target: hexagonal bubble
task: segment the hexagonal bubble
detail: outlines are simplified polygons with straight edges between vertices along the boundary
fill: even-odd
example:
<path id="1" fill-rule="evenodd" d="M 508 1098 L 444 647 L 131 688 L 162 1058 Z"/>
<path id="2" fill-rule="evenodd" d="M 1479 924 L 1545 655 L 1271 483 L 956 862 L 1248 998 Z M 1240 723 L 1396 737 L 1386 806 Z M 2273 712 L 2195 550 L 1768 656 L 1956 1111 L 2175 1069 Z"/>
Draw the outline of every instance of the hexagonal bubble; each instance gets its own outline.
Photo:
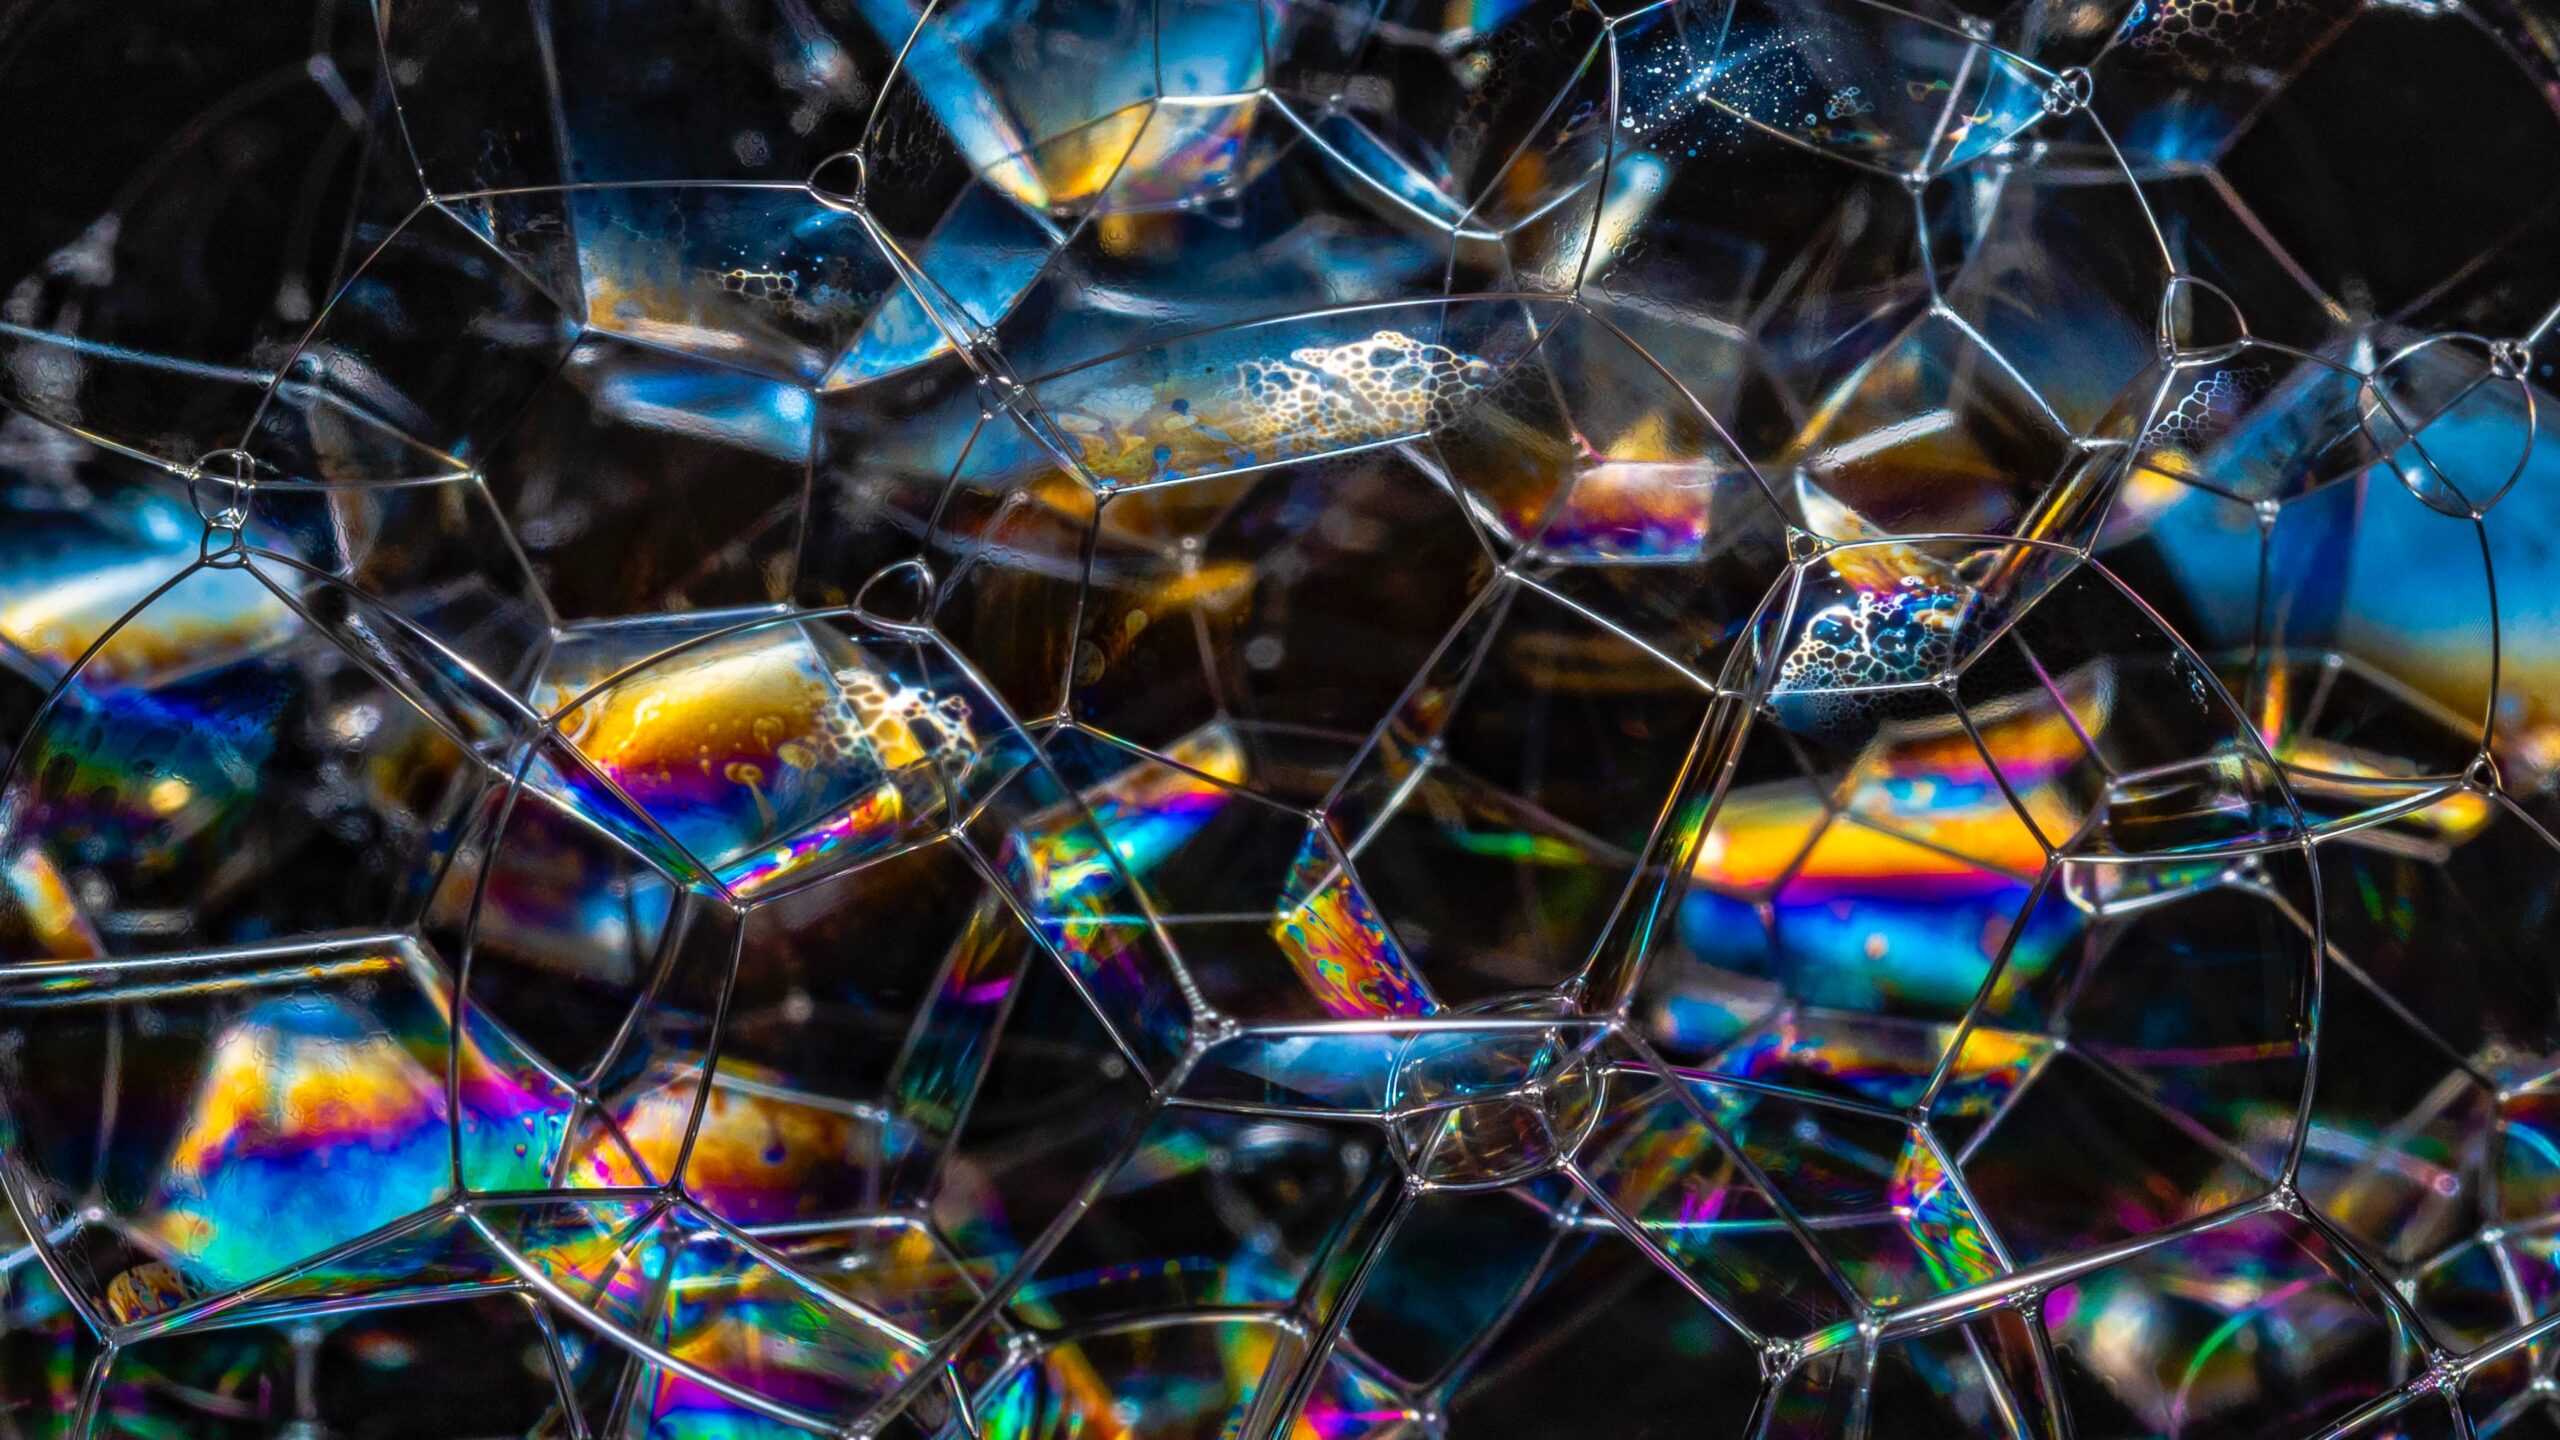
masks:
<path id="1" fill-rule="evenodd" d="M 400 939 L 217 951 L 175 958 L 12 967 L 9 988 L 13 1189 L 45 1228 L 44 1248 L 85 1315 L 119 1326 L 206 1306 L 273 1277 L 287 1281 L 286 1300 L 307 1301 L 453 1283 L 402 1238 L 428 1224 L 465 1164 L 502 1186 L 539 1187 L 560 1140 L 568 1093 L 493 1026 L 469 1023 L 456 1044 L 449 984 L 428 952 Z M 452 1267 L 463 1280 L 488 1270 L 464 1255 Z"/>
<path id="2" fill-rule="evenodd" d="M 2036 992 L 1986 996 L 1977 1018 L 1992 1030 L 2052 1030 L 2074 1038 L 2044 1056 L 2003 1105 L 1968 1132 L 1959 1155 L 1972 1196 L 2018 1258 L 2066 1256 L 2134 1237 L 2163 1235 L 2232 1205 L 2256 1201 L 2309 1174 L 2307 1154 L 2352 1143 L 2309 1120 L 2322 1031 L 2318 891 L 2305 856 L 2289 849 L 2248 857 L 2240 865 L 2113 861 L 2069 867 L 2058 888 L 2088 918 L 2085 939 L 2064 956 L 2053 983 Z M 2032 1156 L 2055 1135 L 2104 1132 L 2115 1138 L 2085 1148 L 2067 1183 L 2038 1172 Z"/>
<path id="3" fill-rule="evenodd" d="M 59 898 L 33 906 L 13 958 L 144 954 L 331 931 L 399 927 L 415 915 L 447 829 L 478 788 L 492 782 L 494 753 L 525 717 L 435 642 L 365 598 L 289 564 L 190 564 L 97 640 L 38 715 L 0 793 L 0 840 L 22 889 Z"/>
<path id="4" fill-rule="evenodd" d="M 2123 473 L 2120 524 L 2137 523 L 2179 483 L 2202 488 L 2245 504 L 2282 503 L 2359 473 L 2387 448 L 2367 428 L 2368 386 L 2358 372 L 2341 364 L 2244 335 L 2228 342 L 2218 336 L 2178 351 L 2128 387 L 2097 433 L 2120 444 L 2112 464 Z"/>
<path id="5" fill-rule="evenodd" d="M 1551 597 L 1529 589 L 1474 606 L 1409 695 L 1371 738 L 1329 740 L 1286 716 L 1245 713 L 1178 738 L 1159 756 L 1088 730 L 1057 733 L 1048 744 L 1097 777 L 1084 796 L 1213 1008 L 1246 1021 L 1419 1013 L 1574 977 L 1599 939 L 1621 887 L 1576 879 L 1577 866 L 1634 878 L 1634 861 L 1682 753 L 1660 745 L 1696 731 L 1711 697 L 1701 682 Z M 1524 895 L 1520 906 L 1456 907 L 1428 878 L 1455 863 L 1509 868 Z M 1560 663 L 1595 677 L 1569 686 L 1590 694 L 1569 708 L 1533 698 Z M 1320 804 L 1325 822 L 1312 832 L 1303 806 Z"/>
<path id="6" fill-rule="evenodd" d="M 1534 582 L 1706 681 L 1717 682 L 1733 642 L 1785 563 L 1784 514 L 1718 418 L 1668 365 L 1599 313 L 1577 308 L 1550 321 L 1537 348 L 1429 438 L 1426 452 L 1463 496 L 1489 544 Z"/>
<path id="7" fill-rule="evenodd" d="M 487 459 L 485 480 L 556 616 L 566 622 L 766 603 L 787 599 L 801 511 L 808 488 L 819 406 L 810 392 L 786 382 L 603 334 L 585 335 Z"/>
<path id="8" fill-rule="evenodd" d="M 664 622 L 591 631 L 556 649 L 534 699 L 551 714 L 548 736 L 527 754 L 524 783 L 550 794 L 688 879 L 708 879 L 741 898 L 773 893 L 899 845 L 916 843 L 953 825 L 1024 762 L 1025 742 L 998 704 L 919 635 L 883 633 L 840 614 L 690 624 Z"/>

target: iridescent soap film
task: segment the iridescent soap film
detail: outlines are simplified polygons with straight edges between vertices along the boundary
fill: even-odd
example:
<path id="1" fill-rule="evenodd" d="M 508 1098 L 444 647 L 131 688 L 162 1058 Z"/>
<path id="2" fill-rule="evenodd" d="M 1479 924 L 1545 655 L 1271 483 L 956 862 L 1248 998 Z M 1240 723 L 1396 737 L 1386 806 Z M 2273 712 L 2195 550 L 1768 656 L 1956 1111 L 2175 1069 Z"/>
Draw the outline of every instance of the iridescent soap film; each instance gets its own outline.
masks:
<path id="1" fill-rule="evenodd" d="M 25 0 L 0 12 L 0 1440 L 2560 1440 L 2560 11 L 2526 0 Z"/>

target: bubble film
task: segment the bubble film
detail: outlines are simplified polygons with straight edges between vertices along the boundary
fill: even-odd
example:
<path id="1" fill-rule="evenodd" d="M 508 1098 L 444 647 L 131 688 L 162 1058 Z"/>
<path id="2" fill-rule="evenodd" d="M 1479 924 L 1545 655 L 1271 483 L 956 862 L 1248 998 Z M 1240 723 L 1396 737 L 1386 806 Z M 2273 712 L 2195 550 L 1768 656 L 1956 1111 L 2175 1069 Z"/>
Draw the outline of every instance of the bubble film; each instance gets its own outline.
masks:
<path id="1" fill-rule="evenodd" d="M 2560 13 L 2533 0 L 17 0 L 0 8 L 0 1440 L 2560 1440 L 2560 433 Z"/>

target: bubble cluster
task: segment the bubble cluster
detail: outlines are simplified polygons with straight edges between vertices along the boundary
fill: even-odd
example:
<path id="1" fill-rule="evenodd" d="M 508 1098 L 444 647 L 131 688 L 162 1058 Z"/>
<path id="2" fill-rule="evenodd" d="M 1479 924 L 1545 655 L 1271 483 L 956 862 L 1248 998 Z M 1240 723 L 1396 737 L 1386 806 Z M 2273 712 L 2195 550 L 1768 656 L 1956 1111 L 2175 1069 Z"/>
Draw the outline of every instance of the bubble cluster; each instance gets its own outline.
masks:
<path id="1" fill-rule="evenodd" d="M 0 1348 L 0 1440 L 789 1440 L 2535 1440 L 2560 1429 L 2560 30 L 2536 0 L 379 0 L 36 0 L 0 7 Z"/>

